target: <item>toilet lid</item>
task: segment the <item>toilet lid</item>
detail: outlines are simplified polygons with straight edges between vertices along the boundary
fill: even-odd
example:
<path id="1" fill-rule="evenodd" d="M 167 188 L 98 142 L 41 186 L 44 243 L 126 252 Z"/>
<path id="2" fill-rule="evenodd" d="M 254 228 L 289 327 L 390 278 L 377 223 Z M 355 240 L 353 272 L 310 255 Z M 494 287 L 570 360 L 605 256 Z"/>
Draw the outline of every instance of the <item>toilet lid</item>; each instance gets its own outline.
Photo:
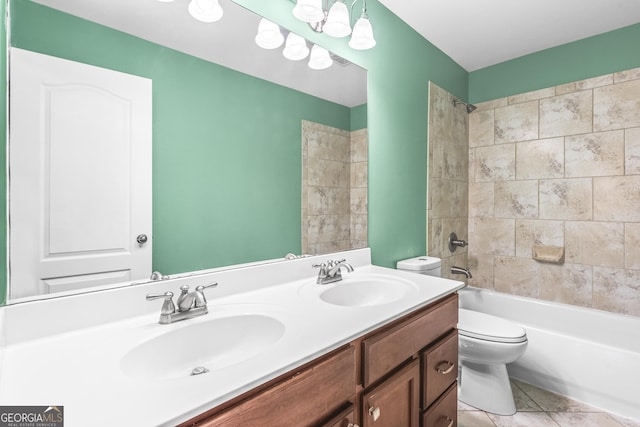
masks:
<path id="1" fill-rule="evenodd" d="M 460 335 L 490 341 L 510 343 L 517 343 L 527 341 L 525 329 L 505 319 L 479 312 L 465 309 L 459 309 L 459 315 L 458 330 Z"/>

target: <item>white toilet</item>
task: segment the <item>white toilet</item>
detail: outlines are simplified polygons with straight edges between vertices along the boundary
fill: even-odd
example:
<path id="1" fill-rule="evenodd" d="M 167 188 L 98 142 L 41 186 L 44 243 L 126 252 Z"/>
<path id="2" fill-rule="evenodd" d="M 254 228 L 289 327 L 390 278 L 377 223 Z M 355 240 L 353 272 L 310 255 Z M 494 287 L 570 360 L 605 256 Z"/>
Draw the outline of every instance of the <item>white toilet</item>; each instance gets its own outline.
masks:
<path id="1" fill-rule="evenodd" d="M 501 415 L 511 415 L 517 412 L 505 364 L 515 361 L 523 355 L 527 347 L 527 338 L 525 329 L 505 319 L 475 311 L 460 308 L 458 325 L 459 341 L 459 361 L 458 400 L 481 410 Z M 397 262 L 397 269 L 422 274 L 441 277 L 441 260 L 434 257 L 422 256 Z"/>

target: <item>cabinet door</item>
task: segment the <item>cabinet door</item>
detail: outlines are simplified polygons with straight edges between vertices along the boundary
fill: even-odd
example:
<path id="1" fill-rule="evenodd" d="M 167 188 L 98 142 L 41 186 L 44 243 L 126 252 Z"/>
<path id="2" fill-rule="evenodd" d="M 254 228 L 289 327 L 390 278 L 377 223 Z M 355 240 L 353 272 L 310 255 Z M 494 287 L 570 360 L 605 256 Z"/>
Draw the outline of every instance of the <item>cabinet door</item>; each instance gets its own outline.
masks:
<path id="1" fill-rule="evenodd" d="M 456 330 L 449 335 L 427 350 L 423 354 L 423 401 L 422 406 L 424 410 L 430 405 L 452 384 L 456 381 L 458 370 L 458 336 Z"/>
<path id="2" fill-rule="evenodd" d="M 362 344 L 363 362 L 363 386 L 367 387 L 375 382 L 417 353 L 438 338 L 456 327 L 458 319 L 458 300 L 457 295 L 452 295 L 416 314 L 407 319 L 395 324 L 381 332 L 377 332 L 363 340 Z"/>
<path id="3" fill-rule="evenodd" d="M 355 418 L 354 410 L 352 405 L 346 409 L 336 416 L 324 424 L 320 427 L 357 427 L 354 422 Z"/>
<path id="4" fill-rule="evenodd" d="M 457 396 L 456 389 L 457 385 L 453 384 L 444 395 L 439 398 L 429 410 L 424 413 L 423 420 L 423 427 L 455 427 L 457 424 Z"/>
<path id="5" fill-rule="evenodd" d="M 350 346 L 305 370 L 295 374 L 292 378 L 267 389 L 227 410 L 203 421 L 199 426 L 214 427 L 230 427 L 303 426 L 317 425 L 348 403 L 355 396 L 355 350 Z"/>
<path id="6" fill-rule="evenodd" d="M 414 360 L 394 375 L 363 395 L 362 414 L 362 427 L 418 427 L 420 414 L 419 401 L 419 394 L 420 388 L 419 384 L 420 372 L 418 360 Z"/>

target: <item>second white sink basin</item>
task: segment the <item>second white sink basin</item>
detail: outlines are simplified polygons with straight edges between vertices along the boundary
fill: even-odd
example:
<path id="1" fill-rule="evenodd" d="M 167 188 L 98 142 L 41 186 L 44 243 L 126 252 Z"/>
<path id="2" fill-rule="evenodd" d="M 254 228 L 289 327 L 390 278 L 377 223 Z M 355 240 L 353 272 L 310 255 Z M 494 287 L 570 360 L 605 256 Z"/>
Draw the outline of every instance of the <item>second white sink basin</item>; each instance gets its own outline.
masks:
<path id="1" fill-rule="evenodd" d="M 169 379 L 186 378 L 192 375 L 208 375 L 212 372 L 241 362 L 255 356 L 276 342 L 284 335 L 285 325 L 277 319 L 263 314 L 242 314 L 212 319 L 190 324 L 186 323 L 174 329 L 140 344 L 127 353 L 121 361 L 121 368 L 125 374 L 138 379 Z"/>
<path id="2" fill-rule="evenodd" d="M 373 274 L 354 277 L 343 275 L 344 279 L 338 282 L 328 285 L 308 284 L 300 290 L 302 294 L 315 297 L 326 303 L 339 306 L 350 307 L 364 307 L 390 304 L 408 296 L 412 293 L 417 292 L 416 284 L 402 278 L 384 275 Z"/>

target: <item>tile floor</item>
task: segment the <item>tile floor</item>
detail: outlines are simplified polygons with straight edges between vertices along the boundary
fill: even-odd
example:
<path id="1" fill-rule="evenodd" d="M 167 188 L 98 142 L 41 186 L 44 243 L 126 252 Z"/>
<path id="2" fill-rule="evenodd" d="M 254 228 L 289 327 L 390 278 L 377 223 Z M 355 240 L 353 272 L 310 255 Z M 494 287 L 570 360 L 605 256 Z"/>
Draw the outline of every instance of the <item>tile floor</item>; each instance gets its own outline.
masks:
<path id="1" fill-rule="evenodd" d="M 512 416 L 501 416 L 484 412 L 458 401 L 458 427 L 640 427 L 640 422 L 630 420 L 604 412 L 598 409 L 525 383 L 513 380 L 512 387 L 516 403 L 517 413 Z"/>

